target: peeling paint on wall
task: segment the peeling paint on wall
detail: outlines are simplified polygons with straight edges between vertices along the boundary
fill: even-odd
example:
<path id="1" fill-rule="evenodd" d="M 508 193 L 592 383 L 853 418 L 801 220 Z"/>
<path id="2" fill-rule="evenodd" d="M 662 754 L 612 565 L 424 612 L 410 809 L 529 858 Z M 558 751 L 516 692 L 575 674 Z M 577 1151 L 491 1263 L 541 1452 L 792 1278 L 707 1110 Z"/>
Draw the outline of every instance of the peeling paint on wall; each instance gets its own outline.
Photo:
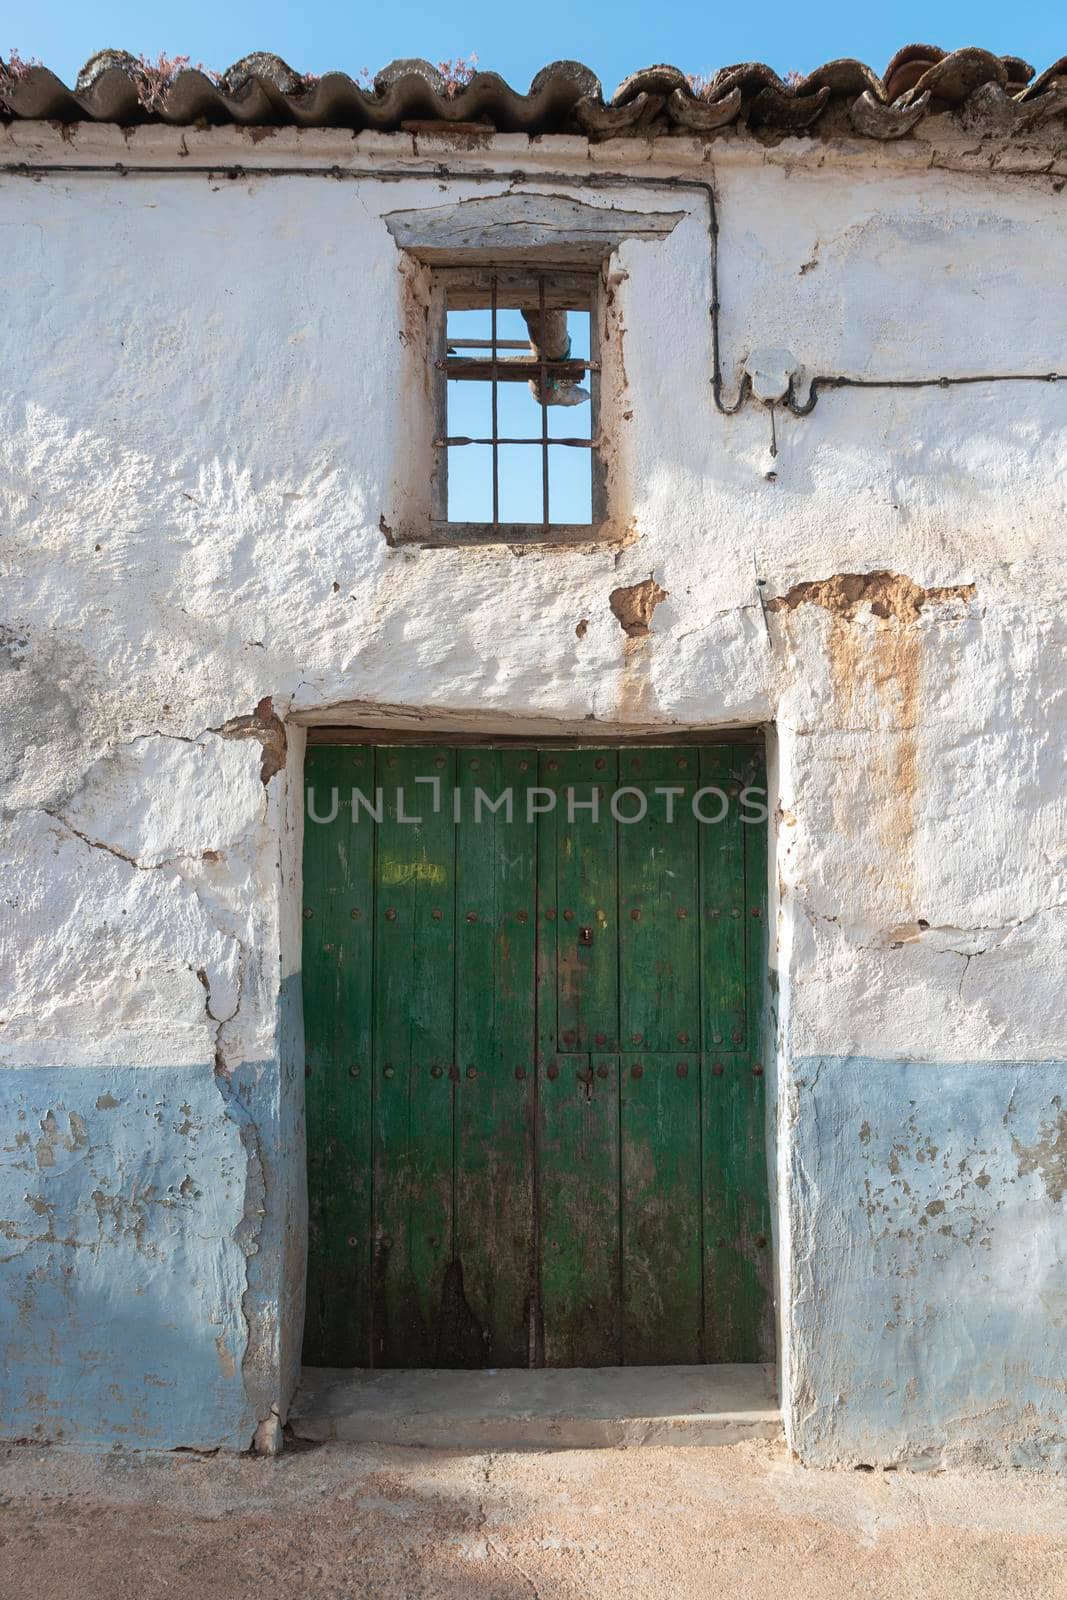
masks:
<path id="1" fill-rule="evenodd" d="M 793 611 L 803 604 L 817 605 L 831 614 L 854 620 L 862 609 L 869 610 L 871 616 L 882 621 L 890 619 L 905 624 L 915 621 L 927 605 L 943 604 L 952 600 L 967 601 L 975 597 L 975 585 L 971 583 L 922 588 L 906 575 L 883 570 L 865 573 L 836 574 L 828 579 L 806 581 L 793 585 L 788 592 L 767 602 L 767 611 Z"/>
<path id="2" fill-rule="evenodd" d="M 263 754 L 260 772 L 261 782 L 265 785 L 285 766 L 287 743 L 285 726 L 274 710 L 272 697 L 266 695 L 258 703 L 252 714 L 228 719 L 217 731 L 224 738 L 254 738 L 259 741 Z"/>
<path id="3" fill-rule="evenodd" d="M 1052 1098 L 1050 1117 L 1040 1123 L 1037 1138 L 1029 1145 L 1022 1143 L 1016 1134 L 1012 1134 L 1012 1149 L 1018 1160 L 1018 1176 L 1023 1177 L 1035 1172 L 1040 1175 L 1050 1202 L 1061 1202 L 1067 1192 L 1067 1112 L 1063 1108 L 1061 1095 Z"/>
<path id="4" fill-rule="evenodd" d="M 639 638 L 650 634 L 652 620 L 656 607 L 670 596 L 652 577 L 635 584 L 614 589 L 609 596 L 610 607 L 627 637 Z"/>

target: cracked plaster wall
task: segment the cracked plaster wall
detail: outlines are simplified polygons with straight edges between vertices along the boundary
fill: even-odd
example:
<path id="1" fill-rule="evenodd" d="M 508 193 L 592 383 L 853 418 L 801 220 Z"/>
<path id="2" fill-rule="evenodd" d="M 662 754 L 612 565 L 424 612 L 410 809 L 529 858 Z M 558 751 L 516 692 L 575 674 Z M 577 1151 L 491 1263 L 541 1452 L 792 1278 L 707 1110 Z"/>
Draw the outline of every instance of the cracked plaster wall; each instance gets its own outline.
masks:
<path id="1" fill-rule="evenodd" d="M 0 387 L 0 506 L 4 543 L 0 1060 L 4 1064 L 5 1433 L 242 1448 L 285 1404 L 298 1356 L 302 1209 L 298 903 L 300 720 L 438 721 L 444 727 L 643 729 L 775 724 L 773 1055 L 783 1401 L 791 1440 L 807 1460 L 933 1460 L 951 1435 L 982 1459 L 1056 1460 L 1064 1435 L 1063 1193 L 1057 1100 L 1066 1090 L 1063 726 L 1067 695 L 1062 531 L 1067 453 L 1063 384 L 824 393 L 810 418 L 779 417 L 775 457 L 765 409 L 722 418 L 711 404 L 707 220 L 695 195 L 669 240 L 622 246 L 605 356 L 605 414 L 633 536 L 623 548 L 557 551 L 391 549 L 384 537 L 426 463 L 418 323 L 382 214 L 487 190 L 442 179 L 376 184 L 127 177 L 0 183 L 8 306 Z M 1064 211 L 1048 180 L 935 170 L 909 154 L 787 142 L 768 153 L 716 150 L 714 173 L 680 140 L 670 169 L 714 178 L 720 201 L 723 368 L 728 392 L 750 348 L 782 344 L 808 369 L 868 376 L 1062 368 Z M 93 129 L 73 154 L 50 129 L 0 129 L 7 159 L 180 159 L 177 132 Z M 412 154 L 410 139 L 277 134 L 268 156 L 394 162 Z M 584 142 L 501 138 L 449 163 L 590 167 Z M 290 733 L 287 766 L 267 779 L 260 738 L 224 736 L 268 698 Z M 898 574 L 923 600 L 894 610 L 874 591 L 797 590 L 835 575 Z M 664 591 L 644 635 L 625 634 L 610 597 L 650 579 Z M 201 159 L 265 159 L 238 129 L 179 137 Z M 952 1209 L 952 1233 L 920 1250 L 914 1194 Z M 942 1152 L 903 1193 L 891 1164 L 919 1161 L 924 1139 Z M 980 1153 L 986 1185 L 948 1171 Z M 662 209 L 662 192 L 634 189 L 625 205 Z"/>

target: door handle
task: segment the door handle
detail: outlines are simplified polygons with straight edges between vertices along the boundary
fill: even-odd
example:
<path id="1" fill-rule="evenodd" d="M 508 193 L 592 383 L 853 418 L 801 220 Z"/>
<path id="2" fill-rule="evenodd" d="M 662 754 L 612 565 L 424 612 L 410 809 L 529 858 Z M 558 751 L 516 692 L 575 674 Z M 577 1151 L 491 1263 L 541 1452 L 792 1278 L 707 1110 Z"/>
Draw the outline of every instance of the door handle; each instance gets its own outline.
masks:
<path id="1" fill-rule="evenodd" d="M 593 930 L 591 926 L 582 926 L 579 931 L 579 944 L 588 947 L 593 945 Z"/>

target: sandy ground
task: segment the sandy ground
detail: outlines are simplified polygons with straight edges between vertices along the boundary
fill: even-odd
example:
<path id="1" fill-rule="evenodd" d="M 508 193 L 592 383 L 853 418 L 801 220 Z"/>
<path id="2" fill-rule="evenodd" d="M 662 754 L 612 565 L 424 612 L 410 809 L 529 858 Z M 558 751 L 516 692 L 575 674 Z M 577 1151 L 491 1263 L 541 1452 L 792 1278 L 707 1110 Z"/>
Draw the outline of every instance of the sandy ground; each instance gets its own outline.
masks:
<path id="1" fill-rule="evenodd" d="M 835 1600 L 839 1597 L 1067 1600 L 1067 1487 L 1062 1480 L 1017 1474 L 814 1473 L 795 1466 L 778 1443 L 753 1442 L 722 1448 L 656 1448 L 487 1455 L 337 1444 L 294 1449 L 275 1459 L 178 1454 L 89 1456 L 31 1447 L 0 1449 L 0 1593 L 4 1600 L 124 1600 L 304 1597 L 462 1597 L 467 1600 L 647 1597 L 657 1600 Z"/>

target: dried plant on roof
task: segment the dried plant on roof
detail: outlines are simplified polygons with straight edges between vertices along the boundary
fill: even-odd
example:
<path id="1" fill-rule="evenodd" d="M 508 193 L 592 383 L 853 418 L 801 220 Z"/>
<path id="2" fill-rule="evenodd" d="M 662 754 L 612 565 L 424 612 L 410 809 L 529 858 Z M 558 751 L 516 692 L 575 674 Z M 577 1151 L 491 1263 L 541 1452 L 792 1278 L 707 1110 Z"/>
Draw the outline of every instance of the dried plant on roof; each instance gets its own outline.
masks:
<path id="1" fill-rule="evenodd" d="M 202 73 L 213 82 L 218 82 L 218 75 L 199 62 L 193 64 L 189 55 L 168 56 L 161 51 L 154 62 L 141 53 L 131 71 L 141 104 L 150 112 L 159 111 L 164 104 L 167 92 L 181 73 L 190 70 Z"/>
<path id="2" fill-rule="evenodd" d="M 444 83 L 444 93 L 448 99 L 453 99 L 459 91 L 470 83 L 476 73 L 478 57 L 473 51 L 469 56 L 439 61 L 436 65 Z"/>
<path id="3" fill-rule="evenodd" d="M 15 85 L 32 70 L 42 66 L 42 62 L 34 57 L 24 58 L 16 48 L 12 47 L 9 51 L 6 61 L 0 57 L 0 114 L 9 112 L 10 108 L 4 97 L 4 90 Z"/>
<path id="4" fill-rule="evenodd" d="M 722 70 L 711 73 L 688 73 L 685 78 L 695 98 L 710 100 L 714 98 L 718 82 L 723 75 Z M 790 69 L 782 75 L 782 82 L 789 88 L 795 90 L 804 80 L 804 74 L 795 69 Z"/>

